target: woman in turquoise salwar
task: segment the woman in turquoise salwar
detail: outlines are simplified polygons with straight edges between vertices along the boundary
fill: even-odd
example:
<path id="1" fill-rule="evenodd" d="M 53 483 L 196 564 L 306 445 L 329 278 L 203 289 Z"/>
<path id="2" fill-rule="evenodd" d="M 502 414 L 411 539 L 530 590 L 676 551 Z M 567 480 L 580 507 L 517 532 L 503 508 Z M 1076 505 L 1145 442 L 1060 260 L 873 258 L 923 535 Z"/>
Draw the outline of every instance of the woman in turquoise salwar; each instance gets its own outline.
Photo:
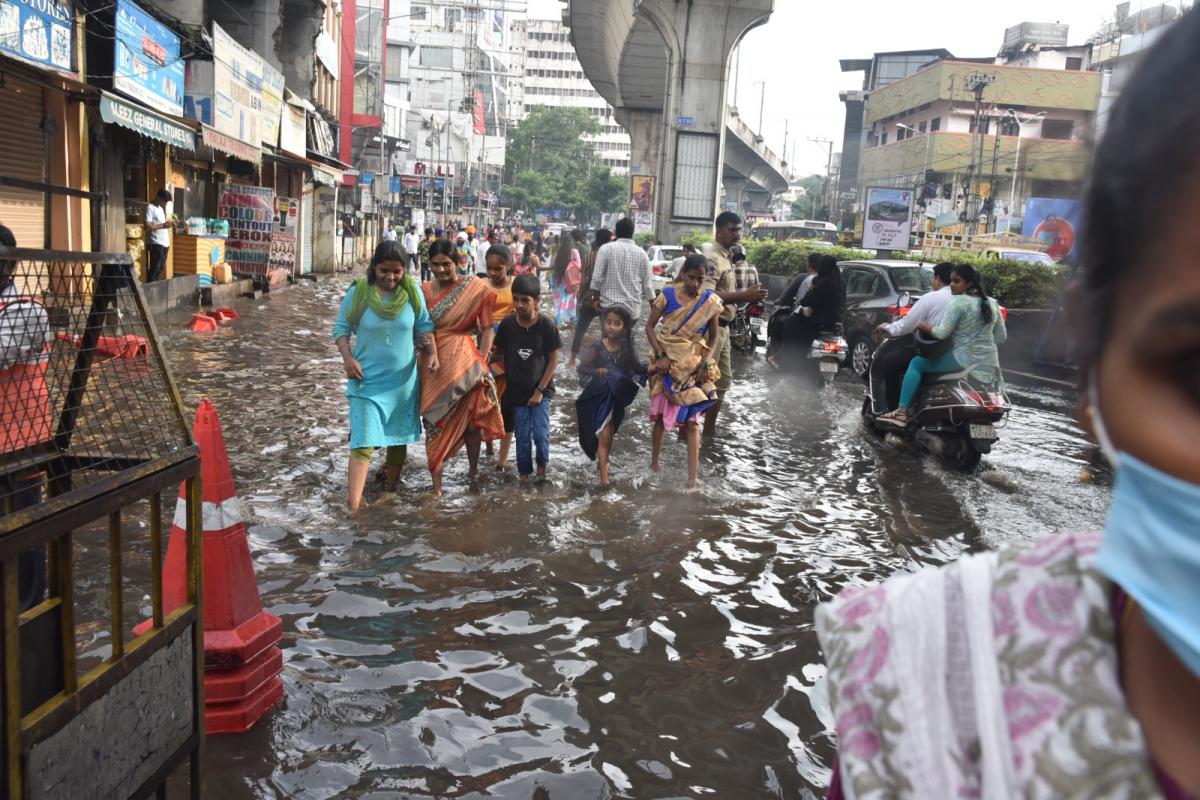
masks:
<path id="1" fill-rule="evenodd" d="M 951 281 L 952 298 L 940 322 L 935 326 L 927 322 L 918 323 L 915 329 L 941 340 L 953 339 L 952 350 L 935 359 L 918 356 L 911 361 L 904 377 L 898 409 L 879 418 L 901 427 L 907 426 L 910 410 L 924 376 L 933 373 L 951 373 L 970 368 L 970 377 L 1003 390 L 1003 384 L 997 346 L 1007 340 L 1007 332 L 1001 309 L 996 300 L 987 296 L 979 272 L 971 265 L 957 264 L 952 268 Z"/>
<path id="2" fill-rule="evenodd" d="M 332 333 L 343 362 L 347 379 L 346 395 L 349 401 L 350 453 L 348 472 L 348 506 L 353 513 L 360 507 L 371 456 L 377 449 L 386 448 L 386 475 L 389 488 L 394 488 L 407 455 L 406 445 L 418 442 L 422 434 L 419 406 L 420 394 L 416 350 L 419 342 L 426 355 L 427 369 L 438 370 L 437 350 L 433 337 L 434 324 L 427 311 L 419 286 L 405 271 L 405 253 L 396 241 L 383 241 L 377 247 L 364 278 L 356 280 L 347 293 Z"/>

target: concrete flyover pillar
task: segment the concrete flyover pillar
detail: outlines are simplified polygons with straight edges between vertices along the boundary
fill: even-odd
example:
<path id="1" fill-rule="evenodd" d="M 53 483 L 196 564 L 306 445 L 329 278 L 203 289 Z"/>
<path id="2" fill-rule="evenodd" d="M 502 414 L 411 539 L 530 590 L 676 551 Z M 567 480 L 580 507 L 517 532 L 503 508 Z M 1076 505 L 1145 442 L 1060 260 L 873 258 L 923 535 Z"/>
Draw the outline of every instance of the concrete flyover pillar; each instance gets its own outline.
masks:
<path id="1" fill-rule="evenodd" d="M 618 122 L 623 125 L 629 134 L 631 142 L 630 178 L 643 175 L 659 176 L 662 159 L 663 125 L 663 113 L 659 110 L 638 110 L 623 108 L 618 108 L 615 115 Z M 656 232 L 661 228 L 661 219 L 656 212 L 653 224 Z M 657 212 L 658 200 L 661 195 L 661 184 L 655 192 L 655 207 L 653 211 Z"/>
<path id="2" fill-rule="evenodd" d="M 669 51 L 669 80 L 663 120 L 663 161 L 657 201 L 659 224 L 658 238 L 673 243 L 688 231 L 710 230 L 719 208 L 723 169 L 730 59 L 733 48 L 747 31 L 766 22 L 774 8 L 774 0 L 641 0 L 636 4 L 636 14 L 648 18 L 660 32 Z"/>

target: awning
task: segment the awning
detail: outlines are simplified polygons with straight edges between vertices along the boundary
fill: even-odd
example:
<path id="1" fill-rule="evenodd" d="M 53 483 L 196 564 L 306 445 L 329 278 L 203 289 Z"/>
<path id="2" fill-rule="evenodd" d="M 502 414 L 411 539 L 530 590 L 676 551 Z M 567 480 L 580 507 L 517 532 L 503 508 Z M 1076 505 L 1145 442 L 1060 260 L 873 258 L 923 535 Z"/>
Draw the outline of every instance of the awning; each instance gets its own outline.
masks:
<path id="1" fill-rule="evenodd" d="M 314 164 L 312 168 L 312 176 L 315 183 L 330 187 L 334 187 L 341 184 L 342 180 L 342 173 L 333 170 L 323 166 Z"/>
<path id="2" fill-rule="evenodd" d="M 193 129 L 136 103 L 124 100 L 106 92 L 102 92 L 100 103 L 101 118 L 107 123 L 120 125 L 140 134 L 189 151 L 195 151 L 195 135 Z"/>
<path id="3" fill-rule="evenodd" d="M 260 164 L 262 159 L 262 151 L 260 147 L 254 146 L 235 138 L 225 135 L 206 125 L 202 125 L 202 140 L 205 145 L 240 159 L 256 164 Z"/>
<path id="4" fill-rule="evenodd" d="M 331 187 L 341 182 L 343 173 L 338 169 L 309 158 L 302 158 L 280 150 L 272 149 L 264 149 L 263 156 L 271 160 L 311 168 L 314 182 Z"/>

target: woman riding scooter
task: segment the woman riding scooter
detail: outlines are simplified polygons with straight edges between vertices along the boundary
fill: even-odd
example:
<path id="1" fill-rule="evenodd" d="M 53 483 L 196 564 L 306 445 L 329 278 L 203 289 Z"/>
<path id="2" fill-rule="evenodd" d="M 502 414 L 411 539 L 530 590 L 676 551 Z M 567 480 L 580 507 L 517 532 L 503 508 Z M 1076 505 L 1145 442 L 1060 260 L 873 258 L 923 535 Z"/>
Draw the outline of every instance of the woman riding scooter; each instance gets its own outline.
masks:
<path id="1" fill-rule="evenodd" d="M 1008 338 L 1005 324 L 998 302 L 987 296 L 979 272 L 967 264 L 956 264 L 951 273 L 951 291 L 953 296 L 940 322 L 935 326 L 923 321 L 916 325 L 916 332 L 944 341 L 953 337 L 953 349 L 936 359 L 918 355 L 910 362 L 903 381 L 898 409 L 879 417 L 880 421 L 902 428 L 907 426 L 911 407 L 925 374 L 951 373 L 970 368 L 971 377 L 1002 389 L 1002 380 L 997 347 Z"/>
<path id="2" fill-rule="evenodd" d="M 840 322 L 844 299 L 844 289 L 836 258 L 825 254 L 820 259 L 816 277 L 811 288 L 795 312 L 778 323 L 776 336 L 772 343 L 775 360 L 781 360 L 791 357 L 803 358 L 821 330 L 833 327 Z"/>

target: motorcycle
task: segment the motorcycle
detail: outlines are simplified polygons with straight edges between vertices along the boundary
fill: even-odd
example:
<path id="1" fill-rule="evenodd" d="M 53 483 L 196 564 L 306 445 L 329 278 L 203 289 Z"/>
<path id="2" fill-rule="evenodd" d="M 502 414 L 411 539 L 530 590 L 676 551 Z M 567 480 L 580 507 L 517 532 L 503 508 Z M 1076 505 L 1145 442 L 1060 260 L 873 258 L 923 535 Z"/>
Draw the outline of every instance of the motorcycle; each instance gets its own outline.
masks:
<path id="1" fill-rule="evenodd" d="M 840 322 L 830 327 L 821 329 L 809 347 L 801 369 L 813 370 L 827 386 L 834 381 L 839 371 L 846 362 L 849 352 L 849 347 L 844 335 L 844 328 Z M 768 331 L 776 330 L 786 316 L 792 313 L 792 306 L 780 306 L 773 312 L 768 325 Z M 782 368 L 785 362 L 795 359 L 787 359 L 782 352 L 772 354 Z M 781 347 L 781 351 L 787 349 L 786 343 Z"/>
<path id="2" fill-rule="evenodd" d="M 764 341 L 763 330 L 763 318 L 765 307 L 760 301 L 739 306 L 736 316 L 730 324 L 730 340 L 733 350 L 741 354 L 753 354 Z"/>
<path id="3" fill-rule="evenodd" d="M 890 432 L 910 440 L 920 448 L 941 458 L 956 469 L 973 470 L 985 454 L 990 453 L 998 439 L 997 426 L 1004 421 L 1011 410 L 1011 405 L 1006 395 L 995 387 L 970 377 L 971 367 L 952 373 L 930 375 L 920 388 L 906 428 L 899 428 L 880 421 L 879 417 L 888 411 L 883 375 L 876 367 L 891 348 L 904 346 L 899 339 L 883 340 L 873 353 L 867 376 L 868 384 L 862 410 L 865 425 L 881 436 Z M 917 333 L 918 352 L 936 345 L 937 340 Z"/>

